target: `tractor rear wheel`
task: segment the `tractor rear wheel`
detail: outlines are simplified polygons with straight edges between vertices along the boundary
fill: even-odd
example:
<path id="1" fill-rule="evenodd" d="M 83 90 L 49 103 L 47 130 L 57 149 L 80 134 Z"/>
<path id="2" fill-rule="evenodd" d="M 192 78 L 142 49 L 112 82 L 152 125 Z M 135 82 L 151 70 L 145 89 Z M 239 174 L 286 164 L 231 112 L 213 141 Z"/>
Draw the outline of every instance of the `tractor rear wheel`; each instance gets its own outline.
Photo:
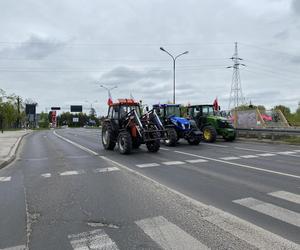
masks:
<path id="1" fill-rule="evenodd" d="M 103 147 L 107 150 L 113 150 L 116 144 L 116 139 L 114 135 L 113 129 L 110 123 L 104 123 L 102 127 L 102 141 Z"/>
<path id="2" fill-rule="evenodd" d="M 159 150 L 160 146 L 160 141 L 159 139 L 155 139 L 157 140 L 150 141 L 146 143 L 146 146 L 149 152 L 157 152 Z"/>
<path id="3" fill-rule="evenodd" d="M 197 137 L 191 137 L 187 139 L 187 140 L 190 145 L 199 145 L 200 141 L 201 143 L 201 138 Z"/>
<path id="4" fill-rule="evenodd" d="M 173 128 L 167 128 L 166 130 L 166 134 L 167 138 L 164 141 L 166 146 L 175 146 L 178 140 L 177 138 L 177 134 L 175 129 Z"/>
<path id="5" fill-rule="evenodd" d="M 132 150 L 132 138 L 129 132 L 125 131 L 124 131 L 120 133 L 118 137 L 118 144 L 119 152 L 122 154 L 130 154 Z"/>
<path id="6" fill-rule="evenodd" d="M 217 137 L 217 133 L 214 127 L 210 126 L 206 126 L 202 129 L 203 133 L 203 137 L 204 141 L 209 142 L 215 142 Z"/>

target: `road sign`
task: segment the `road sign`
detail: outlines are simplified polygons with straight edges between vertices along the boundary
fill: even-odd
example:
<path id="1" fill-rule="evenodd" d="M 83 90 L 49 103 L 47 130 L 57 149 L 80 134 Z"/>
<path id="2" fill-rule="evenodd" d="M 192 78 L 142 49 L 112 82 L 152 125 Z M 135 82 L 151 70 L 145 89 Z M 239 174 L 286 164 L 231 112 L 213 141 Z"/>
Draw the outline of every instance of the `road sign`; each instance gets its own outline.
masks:
<path id="1" fill-rule="evenodd" d="M 51 107 L 51 110 L 61 110 L 61 108 L 59 107 Z"/>
<path id="2" fill-rule="evenodd" d="M 70 108 L 71 112 L 82 112 L 82 105 L 71 105 Z"/>
<path id="3" fill-rule="evenodd" d="M 25 111 L 26 115 L 32 114 L 33 115 L 37 114 L 36 113 L 36 104 L 26 104 Z"/>
<path id="4" fill-rule="evenodd" d="M 79 118 L 77 117 L 73 117 L 73 123 L 78 123 L 79 122 Z"/>

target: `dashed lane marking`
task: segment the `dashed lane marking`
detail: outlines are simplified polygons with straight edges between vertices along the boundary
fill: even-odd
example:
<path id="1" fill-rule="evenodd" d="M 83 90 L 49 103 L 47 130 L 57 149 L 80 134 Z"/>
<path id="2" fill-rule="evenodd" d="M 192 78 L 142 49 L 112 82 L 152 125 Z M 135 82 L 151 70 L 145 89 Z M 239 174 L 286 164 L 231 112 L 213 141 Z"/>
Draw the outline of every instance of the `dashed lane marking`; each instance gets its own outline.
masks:
<path id="1" fill-rule="evenodd" d="M 243 164 L 231 162 L 223 160 L 212 158 L 207 157 L 195 154 L 193 154 L 181 151 L 172 151 L 175 152 L 175 153 L 187 155 L 204 159 L 213 161 L 223 163 L 237 167 L 245 168 L 260 171 L 274 174 L 279 175 L 300 179 L 300 176 L 286 173 L 275 171 L 267 169 L 255 167 Z"/>
<path id="2" fill-rule="evenodd" d="M 147 163 L 145 164 L 137 164 L 136 166 L 140 168 L 141 168 L 156 167 L 161 165 L 157 163 Z"/>
<path id="3" fill-rule="evenodd" d="M 300 150 L 293 150 L 296 152 L 300 152 Z"/>
<path id="4" fill-rule="evenodd" d="M 45 173 L 40 175 L 45 178 L 50 178 L 51 177 L 51 173 Z"/>
<path id="5" fill-rule="evenodd" d="M 182 161 L 166 161 L 168 162 L 163 162 L 161 163 L 168 166 L 171 165 L 177 165 L 186 164 Z"/>
<path id="6" fill-rule="evenodd" d="M 84 173 L 84 171 L 66 171 L 59 174 L 62 176 L 78 175 Z"/>
<path id="7" fill-rule="evenodd" d="M 178 250 L 185 249 L 194 250 L 209 249 L 208 247 L 200 242 L 180 228 L 163 217 L 159 216 L 157 217 L 149 218 L 134 222 L 148 235 L 148 236 L 160 246 L 164 249 L 169 250 Z"/>
<path id="8" fill-rule="evenodd" d="M 26 248 L 26 246 L 24 245 L 17 245 L 19 246 L 7 247 L 9 248 L 0 249 L 1 250 L 25 250 Z"/>
<path id="9" fill-rule="evenodd" d="M 295 154 L 298 152 L 290 151 L 285 151 L 281 152 L 277 152 L 277 154 L 281 154 L 286 155 Z"/>
<path id="10" fill-rule="evenodd" d="M 227 145 L 223 145 L 210 143 L 201 143 L 201 145 L 211 146 L 216 147 L 227 148 L 228 146 Z"/>
<path id="11" fill-rule="evenodd" d="M 261 213 L 290 224 L 300 227 L 300 214 L 278 206 L 268 203 L 249 197 L 250 198 L 245 198 L 232 201 L 235 203 L 243 206 Z"/>
<path id="12" fill-rule="evenodd" d="M 225 157 L 219 158 L 222 160 L 235 160 L 240 159 L 240 157 L 236 157 L 232 156 L 234 157 Z"/>
<path id="13" fill-rule="evenodd" d="M 97 229 L 92 231 L 76 234 L 69 235 L 68 238 L 74 250 L 86 250 L 90 249 L 101 250 L 117 250 L 118 248 L 115 242 L 101 229 Z"/>
<path id="14" fill-rule="evenodd" d="M 260 154 L 256 154 L 259 156 L 266 157 L 272 156 L 275 156 L 277 154 L 269 153 L 264 153 Z"/>
<path id="15" fill-rule="evenodd" d="M 8 177 L 0 177 L 0 182 L 6 182 L 11 181 L 11 177 L 10 176 Z"/>
<path id="16" fill-rule="evenodd" d="M 196 163 L 209 162 L 207 160 L 201 159 L 193 159 L 189 160 L 185 160 L 186 162 L 191 163 Z"/>
<path id="17" fill-rule="evenodd" d="M 298 194 L 296 194 L 284 191 L 275 191 L 277 192 L 272 192 L 267 194 L 281 199 L 282 199 L 295 203 L 300 204 L 300 195 Z"/>
<path id="18" fill-rule="evenodd" d="M 243 158 L 248 159 L 254 158 L 258 158 L 260 156 L 254 155 L 244 155 L 239 157 Z"/>
<path id="19" fill-rule="evenodd" d="M 108 167 L 106 168 L 99 168 L 94 170 L 95 173 L 102 173 L 106 172 L 119 171 L 120 169 L 116 167 Z"/>
<path id="20" fill-rule="evenodd" d="M 170 149 L 162 147 L 160 147 L 161 150 L 170 151 Z"/>

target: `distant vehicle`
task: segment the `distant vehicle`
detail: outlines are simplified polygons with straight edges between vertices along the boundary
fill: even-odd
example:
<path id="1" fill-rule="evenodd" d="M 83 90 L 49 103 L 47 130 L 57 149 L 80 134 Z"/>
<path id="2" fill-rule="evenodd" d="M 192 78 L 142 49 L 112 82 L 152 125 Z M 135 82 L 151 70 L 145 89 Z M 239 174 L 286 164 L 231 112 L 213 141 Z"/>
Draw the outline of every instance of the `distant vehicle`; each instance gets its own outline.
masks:
<path id="1" fill-rule="evenodd" d="M 235 140 L 236 136 L 236 131 L 232 124 L 232 122 L 228 119 L 219 115 L 217 111 L 214 110 L 214 105 L 193 105 L 187 107 L 187 116 L 195 120 L 197 125 L 203 133 L 203 137 L 204 141 L 209 142 L 216 142 L 217 136 L 221 136 L 227 141 L 231 141 Z"/>
<path id="2" fill-rule="evenodd" d="M 167 133 L 167 137 L 165 140 L 165 144 L 168 146 L 175 146 L 178 140 L 182 138 L 186 139 L 190 145 L 198 145 L 202 138 L 202 132 L 197 128 L 196 124 L 193 120 L 189 120 L 180 116 L 180 104 L 157 104 L 152 106 L 156 111 L 162 122 L 165 128 Z"/>
<path id="3" fill-rule="evenodd" d="M 140 104 L 132 99 L 118 99 L 118 102 L 109 104 L 108 114 L 102 125 L 102 143 L 105 149 L 109 150 L 113 150 L 117 143 L 120 154 L 130 154 L 133 148 L 139 148 L 140 144 L 145 144 L 149 152 L 157 152 L 160 147 L 160 140 L 164 138 L 165 132 L 164 128 L 159 118 L 154 110 L 147 111 L 144 115 L 141 115 L 141 111 Z"/>

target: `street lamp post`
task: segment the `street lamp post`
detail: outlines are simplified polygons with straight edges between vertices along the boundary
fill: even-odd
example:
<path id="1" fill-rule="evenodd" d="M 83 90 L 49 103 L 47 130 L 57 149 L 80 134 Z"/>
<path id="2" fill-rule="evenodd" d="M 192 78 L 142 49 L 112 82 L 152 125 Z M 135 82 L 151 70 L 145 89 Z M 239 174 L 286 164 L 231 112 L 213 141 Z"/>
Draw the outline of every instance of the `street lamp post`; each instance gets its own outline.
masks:
<path id="1" fill-rule="evenodd" d="M 103 85 L 101 85 L 99 86 L 107 90 L 109 98 L 111 97 L 111 90 L 115 89 L 116 88 L 118 87 L 116 86 L 112 86 L 114 87 L 109 88 Z"/>
<path id="2" fill-rule="evenodd" d="M 179 54 L 176 56 L 175 57 L 170 53 L 162 47 L 160 47 L 160 50 L 164 51 L 166 53 L 172 58 L 173 62 L 173 104 L 175 104 L 175 71 L 176 59 L 181 56 L 188 53 L 188 51 L 182 52 L 184 53 Z"/>

